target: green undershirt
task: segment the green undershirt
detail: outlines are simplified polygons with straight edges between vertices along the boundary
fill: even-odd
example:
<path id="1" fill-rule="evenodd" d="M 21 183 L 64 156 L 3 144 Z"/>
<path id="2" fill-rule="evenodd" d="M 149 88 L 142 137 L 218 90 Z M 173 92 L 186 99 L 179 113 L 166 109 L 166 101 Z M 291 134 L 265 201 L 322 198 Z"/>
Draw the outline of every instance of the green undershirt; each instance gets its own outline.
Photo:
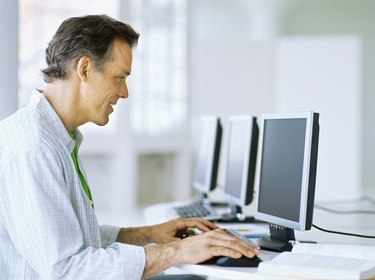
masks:
<path id="1" fill-rule="evenodd" d="M 80 179 L 81 184 L 85 192 L 92 207 L 94 207 L 94 206 L 90 190 L 88 185 L 85 179 L 80 170 L 78 163 L 77 154 L 78 152 L 76 146 L 75 146 L 72 153 L 71 154 L 77 173 Z M 72 139 L 75 140 L 75 134 L 71 132 L 68 132 Z"/>

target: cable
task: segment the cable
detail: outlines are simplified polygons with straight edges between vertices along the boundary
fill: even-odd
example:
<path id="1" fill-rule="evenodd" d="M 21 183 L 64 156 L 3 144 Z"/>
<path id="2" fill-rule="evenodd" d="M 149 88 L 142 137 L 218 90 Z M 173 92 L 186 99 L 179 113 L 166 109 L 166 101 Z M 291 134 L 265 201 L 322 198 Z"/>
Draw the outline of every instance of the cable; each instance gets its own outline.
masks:
<path id="1" fill-rule="evenodd" d="M 312 226 L 317 229 L 325 232 L 336 234 L 351 236 L 359 237 L 364 238 L 375 238 L 375 236 L 367 235 L 358 234 L 354 233 L 350 233 L 337 231 L 330 230 L 322 228 L 314 224 Z"/>
<path id="2" fill-rule="evenodd" d="M 315 204 L 314 207 L 318 209 L 337 214 L 370 214 L 374 215 L 375 211 L 367 210 L 336 210 Z M 369 196 L 363 196 L 359 198 L 351 200 L 342 200 L 330 201 L 330 204 L 338 204 L 357 203 L 363 201 L 365 201 L 373 205 L 375 205 L 375 199 Z M 350 236 L 365 238 L 371 238 L 371 239 L 375 238 L 375 236 L 352 233 L 336 231 L 325 229 L 313 224 L 312 226 L 317 229 L 326 232 L 330 233 L 343 235 Z"/>
<path id="3" fill-rule="evenodd" d="M 326 211 L 331 213 L 340 214 L 375 214 L 375 211 L 367 210 L 335 210 L 322 206 L 318 205 L 314 205 L 315 208 Z"/>
<path id="4" fill-rule="evenodd" d="M 332 200 L 320 201 L 320 203 L 326 204 L 324 203 L 335 204 L 344 204 L 357 203 L 363 201 L 365 201 L 373 205 L 375 205 L 375 199 L 369 196 L 365 195 L 355 199 L 350 199 Z"/>

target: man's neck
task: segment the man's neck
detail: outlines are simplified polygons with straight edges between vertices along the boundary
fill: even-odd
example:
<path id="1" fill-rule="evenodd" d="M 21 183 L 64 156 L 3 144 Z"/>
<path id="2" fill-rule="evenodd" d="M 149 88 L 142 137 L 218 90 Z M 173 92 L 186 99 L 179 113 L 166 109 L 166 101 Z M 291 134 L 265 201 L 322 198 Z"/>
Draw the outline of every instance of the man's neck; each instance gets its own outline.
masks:
<path id="1" fill-rule="evenodd" d="M 84 122 L 80 120 L 79 107 L 79 97 L 77 87 L 66 81 L 58 80 L 48 84 L 42 93 L 43 93 L 61 120 L 67 130 L 72 132 L 80 125 L 84 123 Z"/>

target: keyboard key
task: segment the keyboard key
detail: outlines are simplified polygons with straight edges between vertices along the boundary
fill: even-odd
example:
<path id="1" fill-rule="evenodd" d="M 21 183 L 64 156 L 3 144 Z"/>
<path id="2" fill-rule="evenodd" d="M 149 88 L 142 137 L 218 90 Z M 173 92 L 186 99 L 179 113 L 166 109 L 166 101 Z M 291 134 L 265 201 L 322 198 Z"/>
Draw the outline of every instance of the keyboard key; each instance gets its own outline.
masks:
<path id="1" fill-rule="evenodd" d="M 198 202 L 197 203 L 193 203 L 185 206 L 174 207 L 180 217 L 186 218 L 193 217 L 204 217 L 212 215 L 212 213 L 202 204 Z"/>

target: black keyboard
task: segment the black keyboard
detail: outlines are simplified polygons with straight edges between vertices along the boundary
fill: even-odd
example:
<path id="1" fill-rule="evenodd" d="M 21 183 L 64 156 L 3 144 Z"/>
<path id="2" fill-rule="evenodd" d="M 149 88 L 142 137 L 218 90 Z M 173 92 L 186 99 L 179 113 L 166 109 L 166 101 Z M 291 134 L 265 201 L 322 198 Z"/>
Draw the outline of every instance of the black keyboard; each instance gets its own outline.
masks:
<path id="1" fill-rule="evenodd" d="M 196 217 L 204 217 L 212 215 L 211 211 L 210 211 L 202 204 L 198 202 L 183 206 L 175 207 L 174 208 L 177 212 L 179 216 L 183 218 Z"/>

